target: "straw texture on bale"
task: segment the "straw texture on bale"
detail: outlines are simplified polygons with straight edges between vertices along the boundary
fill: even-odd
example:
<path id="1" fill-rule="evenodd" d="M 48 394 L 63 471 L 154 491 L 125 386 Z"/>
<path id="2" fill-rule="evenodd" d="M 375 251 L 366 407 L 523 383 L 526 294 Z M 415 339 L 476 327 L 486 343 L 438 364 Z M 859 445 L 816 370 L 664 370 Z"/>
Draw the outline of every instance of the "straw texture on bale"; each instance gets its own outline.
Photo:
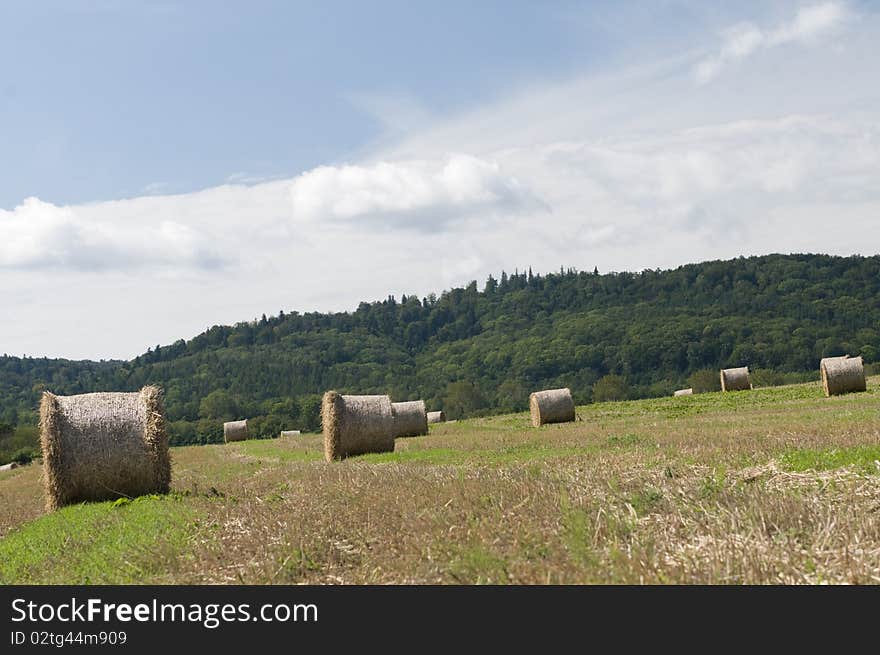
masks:
<path id="1" fill-rule="evenodd" d="M 302 431 L 298 430 L 282 430 L 280 434 L 281 437 L 289 437 L 300 436 Z"/>
<path id="2" fill-rule="evenodd" d="M 244 420 L 228 422 L 223 424 L 224 441 L 227 443 L 239 441 L 248 440 L 249 436 L 247 421 L 246 419 Z"/>
<path id="3" fill-rule="evenodd" d="M 441 410 L 442 411 L 437 411 L 427 412 L 426 415 L 427 423 L 429 424 L 442 423 L 446 421 L 445 413 Z"/>
<path id="4" fill-rule="evenodd" d="M 750 379 L 748 367 L 734 368 L 721 370 L 720 377 L 722 391 L 736 391 L 751 390 L 752 386 Z"/>
<path id="5" fill-rule="evenodd" d="M 419 436 L 428 434 L 428 423 L 424 400 L 391 403 L 394 417 L 394 437 L 402 437 Z"/>
<path id="6" fill-rule="evenodd" d="M 545 390 L 531 393 L 529 401 L 531 419 L 533 426 L 538 427 L 547 423 L 569 422 L 575 420 L 575 408 L 569 387 L 561 389 Z"/>
<path id="7" fill-rule="evenodd" d="M 171 467 L 161 389 L 149 385 L 137 393 L 92 393 L 65 397 L 44 392 L 40 408 L 40 438 L 43 461 L 43 477 L 47 507 L 50 511 L 75 502 L 104 500 L 168 492 L 171 479 Z"/>
<path id="8" fill-rule="evenodd" d="M 19 464 L 16 462 L 12 462 L 2 465 L 0 465 L 0 472 L 15 469 L 19 467 Z"/>
<path id="9" fill-rule="evenodd" d="M 862 357 L 851 358 L 847 356 L 821 359 L 820 369 L 823 387 L 826 396 L 839 395 L 854 392 L 866 392 L 866 381 Z"/>
<path id="10" fill-rule="evenodd" d="M 394 416 L 390 397 L 386 395 L 366 396 L 340 394 L 334 391 L 329 391 L 324 394 L 322 402 L 322 421 L 325 457 L 327 461 L 337 460 L 354 455 L 373 452 L 390 452 L 394 450 Z"/>
<path id="11" fill-rule="evenodd" d="M 691 388 L 686 388 L 688 389 L 684 389 L 676 390 L 673 395 L 676 396 L 685 396 L 692 395 L 693 393 L 693 389 Z"/>

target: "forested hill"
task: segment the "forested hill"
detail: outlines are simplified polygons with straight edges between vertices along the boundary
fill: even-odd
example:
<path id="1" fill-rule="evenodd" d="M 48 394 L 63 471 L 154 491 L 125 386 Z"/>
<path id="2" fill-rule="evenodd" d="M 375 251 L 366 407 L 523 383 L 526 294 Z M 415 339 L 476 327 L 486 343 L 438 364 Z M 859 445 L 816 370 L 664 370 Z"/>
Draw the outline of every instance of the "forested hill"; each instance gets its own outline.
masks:
<path id="1" fill-rule="evenodd" d="M 662 395 L 689 383 L 711 385 L 719 367 L 749 365 L 768 381 L 802 378 L 815 373 L 820 357 L 850 353 L 874 362 L 880 350 L 880 256 L 843 258 L 820 255 L 774 255 L 688 265 L 673 270 L 602 274 L 569 270 L 551 274 L 516 273 L 488 279 L 482 291 L 475 282 L 428 299 L 409 296 L 361 305 L 351 313 L 282 313 L 253 322 L 214 327 L 196 337 L 153 349 L 129 362 L 87 362 L 7 357 L 0 358 L 0 422 L 33 426 L 41 389 L 67 394 L 109 389 L 134 390 L 149 382 L 165 388 L 167 410 L 175 442 L 214 440 L 222 420 L 248 416 L 257 432 L 268 436 L 282 427 L 317 430 L 320 393 L 329 388 L 355 393 L 390 393 L 394 399 L 425 398 L 431 409 L 443 408 L 452 416 L 525 409 L 530 390 L 569 385 L 579 403 L 589 402 L 595 393 L 604 398 Z"/>

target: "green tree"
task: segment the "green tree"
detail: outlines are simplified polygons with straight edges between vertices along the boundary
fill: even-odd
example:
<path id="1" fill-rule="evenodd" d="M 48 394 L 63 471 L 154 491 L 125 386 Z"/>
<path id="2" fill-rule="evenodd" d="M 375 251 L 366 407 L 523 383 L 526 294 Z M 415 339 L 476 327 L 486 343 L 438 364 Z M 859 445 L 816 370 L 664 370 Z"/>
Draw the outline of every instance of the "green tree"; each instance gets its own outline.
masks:
<path id="1" fill-rule="evenodd" d="M 512 412 L 525 411 L 528 407 L 528 400 L 529 392 L 518 380 L 505 380 L 499 386 L 496 393 L 496 401 L 495 405 L 501 412 Z"/>
<path id="2" fill-rule="evenodd" d="M 700 369 L 692 373 L 688 379 L 690 386 L 695 393 L 701 393 L 719 391 L 721 390 L 720 379 L 720 370 L 708 369 Z"/>
<path id="3" fill-rule="evenodd" d="M 487 406 L 486 399 L 477 387 L 471 381 L 457 381 L 448 384 L 443 404 L 444 411 L 448 419 L 456 419 L 475 414 L 479 410 Z"/>
<path id="4" fill-rule="evenodd" d="M 199 407 L 199 416 L 203 418 L 221 420 L 231 420 L 237 417 L 238 411 L 238 406 L 231 394 L 224 390 L 216 390 L 211 392 L 201 400 Z"/>
<path id="5" fill-rule="evenodd" d="M 629 389 L 626 380 L 622 376 L 610 374 L 602 377 L 595 382 L 592 389 L 593 402 L 617 401 L 628 399 Z"/>
<path id="6" fill-rule="evenodd" d="M 316 432 L 321 430 L 321 411 L 322 397 L 319 395 L 306 395 L 299 399 L 300 414 L 299 419 L 302 431 Z"/>

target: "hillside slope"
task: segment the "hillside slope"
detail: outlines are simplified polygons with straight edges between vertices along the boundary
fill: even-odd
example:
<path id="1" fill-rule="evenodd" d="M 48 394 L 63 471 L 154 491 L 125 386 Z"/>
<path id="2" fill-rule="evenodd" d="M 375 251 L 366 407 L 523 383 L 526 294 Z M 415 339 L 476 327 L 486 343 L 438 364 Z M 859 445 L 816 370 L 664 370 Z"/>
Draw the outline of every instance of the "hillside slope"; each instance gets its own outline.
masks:
<path id="1" fill-rule="evenodd" d="M 601 389 L 601 398 L 659 396 L 685 384 L 711 385 L 719 367 L 749 364 L 763 384 L 812 379 L 821 357 L 846 353 L 862 355 L 872 363 L 880 350 L 880 257 L 836 257 L 820 255 L 773 255 L 687 265 L 673 270 L 605 274 L 567 271 L 546 275 L 520 273 L 488 279 L 482 292 L 475 283 L 428 298 L 407 297 L 360 305 L 354 313 L 287 313 L 233 326 L 217 326 L 189 340 L 158 347 L 129 362 L 78 362 L 0 357 L 0 424 L 33 426 L 40 390 L 47 388 L 62 394 L 102 389 L 134 390 L 149 382 L 164 387 L 174 443 L 195 443 L 218 440 L 222 420 L 248 416 L 256 433 L 269 437 L 283 427 L 318 430 L 319 394 L 329 388 L 362 393 L 390 393 L 397 398 L 425 397 L 430 408 L 443 408 L 451 418 L 525 409 L 530 390 L 569 385 L 580 404 L 592 401 L 596 380 L 613 375 Z"/>

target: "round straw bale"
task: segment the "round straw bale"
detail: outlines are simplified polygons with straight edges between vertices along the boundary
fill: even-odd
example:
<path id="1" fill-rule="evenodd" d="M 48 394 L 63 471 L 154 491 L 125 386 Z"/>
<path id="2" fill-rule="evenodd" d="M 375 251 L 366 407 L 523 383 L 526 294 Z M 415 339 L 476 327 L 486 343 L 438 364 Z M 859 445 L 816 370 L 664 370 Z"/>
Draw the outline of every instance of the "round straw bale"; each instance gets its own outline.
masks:
<path id="1" fill-rule="evenodd" d="M 392 409 L 394 417 L 394 437 L 402 437 L 418 436 L 428 434 L 428 424 L 424 400 L 402 402 L 392 403 Z"/>
<path id="2" fill-rule="evenodd" d="M 329 391 L 324 394 L 322 402 L 322 421 L 325 457 L 326 461 L 337 460 L 354 455 L 373 452 L 390 452 L 394 450 L 394 416 L 390 397 L 386 395 L 367 396 L 343 395 L 333 391 Z"/>
<path id="3" fill-rule="evenodd" d="M 442 411 L 437 411 L 427 412 L 426 415 L 427 423 L 429 424 L 442 423 L 446 421 L 445 413 L 441 410 Z"/>
<path id="4" fill-rule="evenodd" d="M 866 381 L 862 357 L 851 358 L 847 356 L 841 357 L 823 358 L 820 363 L 820 369 L 823 387 L 826 396 L 839 395 L 854 392 L 861 392 L 866 391 Z"/>
<path id="5" fill-rule="evenodd" d="M 575 420 L 575 408 L 569 387 L 535 392 L 530 395 L 529 403 L 531 419 L 533 426 L 538 427 L 546 423 L 569 422 Z"/>
<path id="6" fill-rule="evenodd" d="M 676 390 L 673 395 L 676 396 L 688 396 L 693 394 L 693 389 L 691 388 L 686 388 L 688 389 L 684 389 Z"/>
<path id="7" fill-rule="evenodd" d="M 16 462 L 12 462 L 2 465 L 0 465 L 0 472 L 5 471 L 11 470 L 15 469 L 19 467 L 19 464 Z"/>
<path id="8" fill-rule="evenodd" d="M 752 386 L 750 379 L 748 366 L 739 368 L 722 369 L 720 375 L 721 387 L 722 391 L 736 391 L 751 390 Z"/>
<path id="9" fill-rule="evenodd" d="M 43 478 L 48 510 L 52 510 L 75 502 L 104 500 L 155 493 L 168 493 L 171 477 L 171 467 L 161 390 L 154 386 L 147 386 L 137 393 L 92 393 L 65 397 L 44 392 L 40 408 L 40 437 L 43 462 Z"/>
<path id="10" fill-rule="evenodd" d="M 225 443 L 247 440 L 249 439 L 249 434 L 248 430 L 247 419 L 238 421 L 225 422 L 223 426 L 224 439 Z"/>
<path id="11" fill-rule="evenodd" d="M 289 437 L 300 436 L 301 432 L 300 430 L 282 430 L 280 434 L 281 437 Z"/>

